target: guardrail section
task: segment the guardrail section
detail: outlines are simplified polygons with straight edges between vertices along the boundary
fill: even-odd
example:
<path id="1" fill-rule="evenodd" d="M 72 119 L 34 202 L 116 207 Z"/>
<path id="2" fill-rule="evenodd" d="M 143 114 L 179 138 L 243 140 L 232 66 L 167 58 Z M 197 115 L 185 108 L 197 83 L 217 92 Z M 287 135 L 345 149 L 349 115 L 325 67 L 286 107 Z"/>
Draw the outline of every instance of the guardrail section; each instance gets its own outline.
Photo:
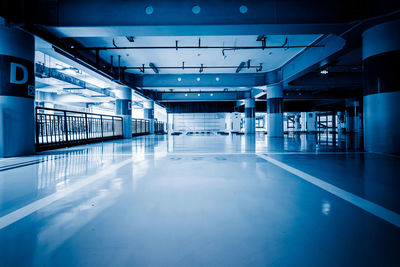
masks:
<path id="1" fill-rule="evenodd" d="M 89 113 L 71 111 L 55 109 L 36 107 L 36 147 L 38 151 L 43 150 L 61 147 L 65 147 L 106 140 L 122 138 L 123 134 L 123 124 L 122 117 Z"/>

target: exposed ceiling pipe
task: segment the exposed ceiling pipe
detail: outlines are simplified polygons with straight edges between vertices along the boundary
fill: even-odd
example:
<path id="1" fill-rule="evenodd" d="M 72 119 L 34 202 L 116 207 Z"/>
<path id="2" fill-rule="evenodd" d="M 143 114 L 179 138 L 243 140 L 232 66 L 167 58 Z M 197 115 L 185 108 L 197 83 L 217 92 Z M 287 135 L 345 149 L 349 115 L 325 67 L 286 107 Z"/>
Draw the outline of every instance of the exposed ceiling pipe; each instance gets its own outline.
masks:
<path id="1" fill-rule="evenodd" d="M 238 73 L 242 70 L 246 63 L 245 62 L 241 62 L 239 66 L 238 67 L 237 66 L 236 73 Z M 248 66 L 248 70 L 250 67 L 251 66 Z"/>
<path id="2" fill-rule="evenodd" d="M 326 45 L 287 45 L 287 40 L 282 47 L 282 45 L 278 46 L 264 46 L 266 47 L 260 46 L 176 46 L 149 46 L 127 47 L 82 47 L 74 48 L 74 50 L 80 50 L 78 51 L 89 50 L 132 50 L 139 49 L 137 50 L 164 49 L 176 49 L 174 50 L 183 49 L 216 49 L 231 50 L 262 49 L 260 50 L 269 49 L 279 49 L 286 48 L 284 49 L 297 48 L 308 48 L 319 47 L 323 47 Z"/>
<path id="3" fill-rule="evenodd" d="M 179 66 L 161 66 L 155 67 L 158 69 L 198 69 L 203 71 L 205 69 L 237 69 L 240 67 L 236 66 L 204 66 L 203 64 L 199 66 L 183 66 L 185 65 Z M 242 66 L 242 68 L 246 66 L 247 69 L 255 69 L 259 71 L 261 71 L 262 67 L 262 63 L 259 64 L 261 65 L 256 66 L 246 65 L 246 62 L 242 62 L 239 66 Z M 143 63 L 141 67 L 132 67 L 134 66 L 122 67 L 125 69 L 135 69 L 140 70 L 143 74 L 146 69 L 154 69 L 151 67 L 146 67 Z"/>

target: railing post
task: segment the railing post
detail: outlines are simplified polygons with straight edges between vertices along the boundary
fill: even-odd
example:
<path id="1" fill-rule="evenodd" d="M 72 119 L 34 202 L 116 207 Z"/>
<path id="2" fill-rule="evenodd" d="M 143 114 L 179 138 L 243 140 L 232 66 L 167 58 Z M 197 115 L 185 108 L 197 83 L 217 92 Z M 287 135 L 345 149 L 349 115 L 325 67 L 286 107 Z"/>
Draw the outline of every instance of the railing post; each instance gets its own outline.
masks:
<path id="1" fill-rule="evenodd" d="M 85 114 L 85 124 L 86 136 L 86 140 L 89 140 L 88 127 L 88 120 L 86 112 Z"/>
<path id="2" fill-rule="evenodd" d="M 38 128 L 38 110 L 36 106 L 35 111 L 35 125 L 36 129 L 35 127 L 36 137 L 36 148 L 39 144 L 39 131 L 40 127 L 39 129 L 40 125 Z"/>
<path id="3" fill-rule="evenodd" d="M 115 136 L 114 125 L 114 116 L 112 116 L 112 124 L 113 138 Z"/>
<path id="4" fill-rule="evenodd" d="M 121 127 L 122 131 L 121 132 L 122 136 L 124 136 L 124 119 L 121 118 L 120 123 L 121 121 Z"/>
<path id="5" fill-rule="evenodd" d="M 100 115 L 101 129 L 101 137 L 104 138 L 103 129 L 103 117 L 104 116 Z"/>
<path id="6" fill-rule="evenodd" d="M 66 111 L 62 112 L 64 113 L 64 121 L 65 135 L 65 139 L 67 145 L 69 140 L 68 135 L 68 127 L 67 118 Z"/>

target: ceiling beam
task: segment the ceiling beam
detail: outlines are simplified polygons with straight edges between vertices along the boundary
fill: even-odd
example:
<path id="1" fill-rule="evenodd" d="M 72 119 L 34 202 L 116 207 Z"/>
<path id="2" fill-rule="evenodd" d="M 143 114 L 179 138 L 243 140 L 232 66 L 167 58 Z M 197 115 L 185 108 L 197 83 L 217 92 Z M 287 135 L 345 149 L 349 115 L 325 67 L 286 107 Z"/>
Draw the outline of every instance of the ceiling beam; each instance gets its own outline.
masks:
<path id="1" fill-rule="evenodd" d="M 184 74 L 180 75 L 176 74 L 152 74 L 138 75 L 127 73 L 125 73 L 126 82 L 133 84 L 138 87 L 152 88 L 175 87 L 229 87 L 234 86 L 243 87 L 260 86 L 266 84 L 266 76 L 264 73 L 252 74 L 202 74 Z"/>
<path id="2" fill-rule="evenodd" d="M 226 92 L 204 91 L 194 91 L 190 92 L 146 92 L 153 98 L 160 102 L 188 102 L 217 101 L 236 101 L 242 99 L 248 98 L 252 95 L 250 91 L 236 91 Z"/>
<path id="3" fill-rule="evenodd" d="M 112 92 L 110 92 L 109 88 L 101 88 L 77 78 L 67 74 L 61 72 L 54 68 L 49 68 L 41 64 L 36 63 L 35 72 L 36 77 L 41 78 L 53 78 L 79 87 L 83 89 L 87 89 L 92 91 L 98 93 L 102 94 L 106 96 L 115 97 L 115 94 Z"/>
<path id="4" fill-rule="evenodd" d="M 314 69 L 316 63 L 323 62 L 323 60 L 339 51 L 345 46 L 346 42 L 343 38 L 335 35 L 324 35 L 324 36 L 315 41 L 315 43 L 322 44 L 325 46 L 311 49 L 306 49 L 302 52 L 295 56 L 292 60 L 285 64 L 282 68 L 282 79 L 284 82 L 286 84 L 295 79 L 302 76 L 306 73 Z"/>

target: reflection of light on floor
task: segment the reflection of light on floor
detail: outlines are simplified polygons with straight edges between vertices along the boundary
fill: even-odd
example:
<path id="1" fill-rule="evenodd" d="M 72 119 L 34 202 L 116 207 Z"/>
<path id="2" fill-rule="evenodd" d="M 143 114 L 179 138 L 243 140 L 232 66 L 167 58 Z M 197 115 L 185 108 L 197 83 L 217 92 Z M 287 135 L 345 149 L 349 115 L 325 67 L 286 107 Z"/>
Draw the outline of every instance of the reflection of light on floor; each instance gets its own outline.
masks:
<path id="1" fill-rule="evenodd" d="M 81 196 L 77 194 L 70 197 L 69 202 L 63 204 L 63 210 L 58 207 L 55 207 L 61 210 L 50 218 L 45 225 L 43 225 L 38 235 L 39 245 L 41 248 L 36 254 L 37 259 L 42 259 L 42 254 L 49 254 L 56 249 L 68 239 L 76 233 L 102 212 L 113 204 L 121 192 L 122 186 L 122 178 L 113 178 L 112 180 L 108 181 L 104 184 L 100 184 L 98 189 L 92 193 L 94 194 L 81 203 L 77 202 Z M 50 216 L 54 211 L 54 207 L 51 207 L 46 210 L 41 211 L 41 216 Z M 58 234 L 62 230 L 62 235 Z M 73 203 L 80 203 L 76 205 Z"/>
<path id="2" fill-rule="evenodd" d="M 141 157 L 133 157 L 132 179 L 132 190 L 135 191 L 137 186 L 138 181 L 147 174 L 149 167 L 149 162 L 145 160 L 145 156 L 143 154 L 143 158 Z"/>
<path id="3" fill-rule="evenodd" d="M 329 215 L 331 209 L 331 205 L 328 201 L 324 200 L 322 203 L 322 208 L 321 212 L 325 215 Z"/>

